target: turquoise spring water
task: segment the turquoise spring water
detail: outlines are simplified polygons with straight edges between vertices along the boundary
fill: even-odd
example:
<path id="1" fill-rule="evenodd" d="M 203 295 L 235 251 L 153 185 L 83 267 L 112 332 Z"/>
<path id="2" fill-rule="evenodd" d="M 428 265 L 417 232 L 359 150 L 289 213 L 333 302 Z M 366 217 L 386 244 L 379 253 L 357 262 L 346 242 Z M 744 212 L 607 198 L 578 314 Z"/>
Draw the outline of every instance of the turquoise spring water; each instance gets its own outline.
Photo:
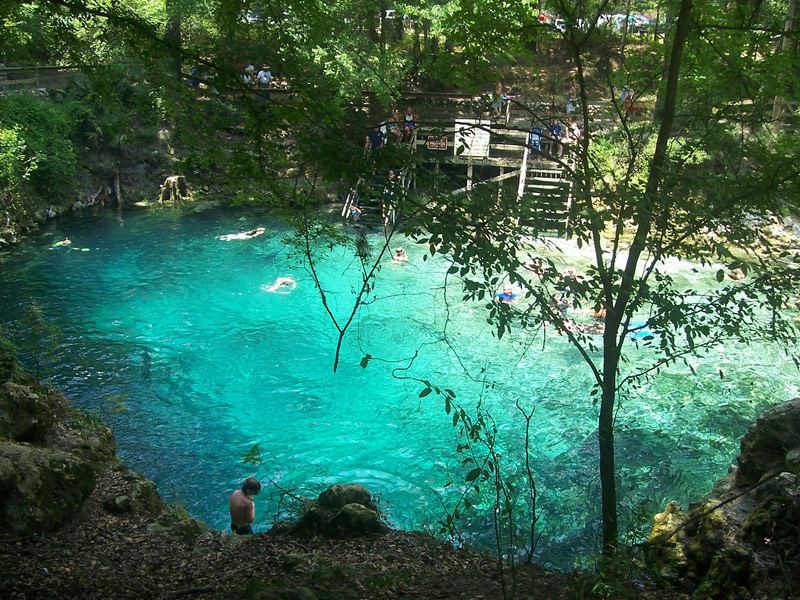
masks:
<path id="1" fill-rule="evenodd" d="M 121 213 L 106 212 L 49 224 L 44 230 L 0 255 L 0 314 L 2 323 L 21 339 L 23 310 L 34 299 L 64 335 L 54 356 L 43 359 L 41 375 L 79 404 L 94 411 L 115 431 L 122 460 L 155 481 L 164 497 L 182 502 L 191 514 L 222 530 L 228 528 L 227 496 L 257 469 L 241 459 L 257 443 L 263 460 L 256 473 L 266 487 L 257 500 L 257 529 L 265 530 L 286 508 L 279 488 L 314 495 L 332 483 L 358 481 L 379 496 L 379 506 L 393 526 L 436 531 L 444 515 L 440 503 L 453 504 L 467 472 L 455 450 L 460 438 L 436 393 L 419 399 L 423 385 L 404 376 L 425 379 L 456 392 L 456 401 L 473 414 L 478 398 L 497 423 L 506 479 L 524 492 L 524 421 L 514 403 L 536 410 L 531 429 L 532 463 L 541 507 L 539 562 L 567 569 L 597 548 L 600 495 L 597 471 L 596 408 L 588 397 L 591 382 L 581 358 L 560 336 L 540 337 L 515 332 L 496 340 L 482 303 L 463 303 L 457 283 L 443 288 L 448 262 L 439 257 L 423 262 L 424 248 L 405 242 L 412 262 L 398 267 L 387 260 L 367 305 L 362 308 L 344 342 L 339 370 L 332 372 L 336 334 L 306 269 L 284 242 L 288 229 L 255 212 L 197 207 Z M 618 414 L 617 455 L 622 522 L 633 532 L 645 530 L 653 513 L 671 499 L 685 504 L 707 492 L 734 460 L 741 435 L 764 407 L 797 395 L 795 371 L 780 349 L 758 344 L 741 348 L 730 345 L 694 362 L 696 376 L 679 367 L 633 389 Z M 359 275 L 351 253 L 335 250 L 318 266 L 335 315 L 348 314 Z M 459 523 L 466 540 L 489 544 L 491 529 L 491 498 L 477 498 Z M 679 281 L 697 286 L 714 285 L 714 269 L 693 269 L 675 262 Z M 249 240 L 220 241 L 217 236 L 262 225 L 268 234 Z M 290 274 L 298 286 L 288 294 L 268 293 L 264 287 Z M 566 244 L 563 263 L 581 267 L 581 257 Z M 647 364 L 648 349 L 631 349 L 632 364 Z M 66 236 L 73 241 L 70 249 L 51 247 Z M 364 370 L 359 363 L 366 353 L 375 357 Z"/>

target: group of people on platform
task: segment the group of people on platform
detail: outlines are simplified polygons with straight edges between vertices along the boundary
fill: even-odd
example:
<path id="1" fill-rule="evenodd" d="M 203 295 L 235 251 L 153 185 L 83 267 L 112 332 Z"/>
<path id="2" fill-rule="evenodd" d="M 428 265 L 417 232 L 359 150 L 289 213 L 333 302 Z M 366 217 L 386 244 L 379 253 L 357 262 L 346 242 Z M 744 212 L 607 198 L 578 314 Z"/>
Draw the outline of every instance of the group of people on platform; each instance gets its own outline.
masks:
<path id="1" fill-rule="evenodd" d="M 391 115 L 384 123 L 376 125 L 369 130 L 366 135 L 364 144 L 365 150 L 370 151 L 377 150 L 383 147 L 388 143 L 403 144 L 411 145 L 419 117 L 414 111 L 411 106 L 407 106 L 403 114 L 398 110 L 393 111 Z"/>
<path id="2" fill-rule="evenodd" d="M 540 127 L 534 127 L 530 130 L 528 141 L 529 147 L 543 152 L 547 151 L 551 154 L 560 157 L 564 155 L 565 150 L 568 151 L 571 145 L 576 143 L 582 138 L 582 133 L 579 125 L 572 117 L 568 117 L 566 124 L 562 123 L 559 118 L 554 118 L 549 130 L 549 136 L 544 136 Z"/>
<path id="3" fill-rule="evenodd" d="M 289 84 L 285 76 L 273 76 L 270 65 L 264 63 L 257 73 L 253 63 L 249 62 L 243 69 L 242 79 L 243 83 L 256 89 L 264 90 L 273 89 L 289 89 Z"/>

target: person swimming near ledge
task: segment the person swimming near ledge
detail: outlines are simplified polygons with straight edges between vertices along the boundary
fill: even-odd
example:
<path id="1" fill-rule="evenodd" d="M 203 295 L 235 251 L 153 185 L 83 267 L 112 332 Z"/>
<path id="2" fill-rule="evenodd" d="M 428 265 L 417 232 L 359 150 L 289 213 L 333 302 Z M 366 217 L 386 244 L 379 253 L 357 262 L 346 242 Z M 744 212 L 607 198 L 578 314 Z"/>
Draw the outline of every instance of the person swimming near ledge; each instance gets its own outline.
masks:
<path id="1" fill-rule="evenodd" d="M 263 291 L 287 294 L 296 288 L 296 282 L 291 275 L 287 277 L 278 277 L 270 287 L 262 286 Z"/>
<path id="2" fill-rule="evenodd" d="M 249 239 L 261 235 L 265 233 L 265 227 L 258 227 L 254 229 L 246 232 L 224 235 L 217 238 L 223 241 L 228 241 L 242 239 Z"/>
<path id="3" fill-rule="evenodd" d="M 72 243 L 70 239 L 69 238 L 65 238 L 64 240 L 52 244 L 51 248 L 70 247 Z"/>

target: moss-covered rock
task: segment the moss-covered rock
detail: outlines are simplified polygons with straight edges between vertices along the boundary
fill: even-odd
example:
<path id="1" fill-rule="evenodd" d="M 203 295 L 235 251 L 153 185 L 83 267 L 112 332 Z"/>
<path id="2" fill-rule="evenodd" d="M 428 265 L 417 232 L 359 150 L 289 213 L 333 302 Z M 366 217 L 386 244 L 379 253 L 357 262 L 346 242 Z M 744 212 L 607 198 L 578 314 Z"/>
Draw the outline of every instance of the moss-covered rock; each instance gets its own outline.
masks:
<path id="1" fill-rule="evenodd" d="M 73 517 L 80 509 L 94 488 L 95 474 L 91 466 L 79 458 L 67 452 L 33 447 L 26 444 L 0 443 L 0 457 L 7 459 L 14 467 L 13 483 L 0 498 L 0 529 L 19 534 L 27 534 L 55 529 Z"/>
<path id="2" fill-rule="evenodd" d="M 765 475 L 786 471 L 800 471 L 800 421 L 800 397 L 786 402 L 778 404 L 765 411 L 749 429 L 742 440 L 737 460 L 739 466 L 736 478 L 737 485 L 744 487 L 756 485 Z"/>
<path id="3" fill-rule="evenodd" d="M 194 518 L 179 518 L 175 513 L 165 513 L 156 521 L 147 525 L 147 531 L 152 534 L 162 534 L 177 538 L 189 545 L 193 545 L 199 537 L 211 531 L 209 527 L 203 522 Z"/>
<path id="4" fill-rule="evenodd" d="M 654 524 L 650 534 L 646 548 L 647 556 L 649 562 L 658 566 L 660 577 L 668 579 L 679 579 L 688 569 L 688 561 L 684 549 L 686 542 L 686 532 L 683 528 L 687 520 L 687 516 L 676 502 L 669 502 L 663 512 L 654 515 Z"/>
<path id="5" fill-rule="evenodd" d="M 702 581 L 693 594 L 693 598 L 704 599 L 744 599 L 750 597 L 749 589 L 754 576 L 753 567 L 753 556 L 747 549 L 740 547 L 730 547 L 715 555 Z"/>
<path id="6" fill-rule="evenodd" d="M 319 506 L 327 509 L 338 510 L 349 504 L 359 504 L 374 511 L 376 508 L 371 498 L 371 494 L 363 485 L 356 483 L 348 483 L 346 484 L 335 484 L 319 495 L 318 500 Z"/>
<path id="7" fill-rule="evenodd" d="M 786 580 L 787 589 L 800 584 L 800 572 L 786 572 L 786 564 L 800 564 L 800 541 L 796 533 L 800 530 L 800 462 L 800 398 L 772 407 L 760 417 L 743 438 L 737 468 L 733 468 L 715 486 L 712 492 L 698 502 L 691 504 L 685 516 L 672 504 L 658 516 L 645 552 L 650 566 L 675 583 L 688 583 L 697 588 L 697 598 L 730 599 L 749 597 L 747 590 L 777 572 L 788 573 Z"/>
<path id="8" fill-rule="evenodd" d="M 75 409 L 68 412 L 63 420 L 54 428 L 46 441 L 48 446 L 73 453 L 91 465 L 98 473 L 115 460 L 116 441 L 111 430 L 97 419 Z"/>
<path id="9" fill-rule="evenodd" d="M 40 393 L 31 387 L 7 380 L 0 388 L 0 437 L 19 442 L 40 443 L 51 429 L 55 421 L 55 415 L 52 404 L 46 394 Z"/>
<path id="10" fill-rule="evenodd" d="M 351 503 L 342 507 L 326 524 L 324 530 L 326 536 L 338 538 L 345 538 L 374 533 L 386 533 L 389 529 L 381 520 L 376 511 L 358 503 Z"/>
<path id="11" fill-rule="evenodd" d="M 12 485 L 16 479 L 16 470 L 12 462 L 8 458 L 0 457 L 0 493 L 4 494 Z"/>
<path id="12" fill-rule="evenodd" d="M 355 483 L 335 484 L 321 494 L 315 502 L 309 501 L 306 506 L 306 510 L 298 521 L 291 523 L 278 523 L 269 531 L 270 535 L 294 535 L 304 537 L 311 537 L 319 535 L 335 538 L 349 538 L 368 534 L 385 533 L 389 529 L 380 519 L 369 491 L 362 485 Z"/>

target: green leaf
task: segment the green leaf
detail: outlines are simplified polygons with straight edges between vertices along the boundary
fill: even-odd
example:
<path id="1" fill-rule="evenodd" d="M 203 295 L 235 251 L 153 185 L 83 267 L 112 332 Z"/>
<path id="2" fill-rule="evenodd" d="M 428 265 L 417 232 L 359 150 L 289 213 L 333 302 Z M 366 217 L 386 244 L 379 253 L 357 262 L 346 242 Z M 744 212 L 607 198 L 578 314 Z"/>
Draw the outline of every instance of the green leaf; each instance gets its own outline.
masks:
<path id="1" fill-rule="evenodd" d="M 471 482 L 478 478 L 479 477 L 481 473 L 481 469 L 479 468 L 475 468 L 468 472 L 466 476 L 465 477 L 465 481 L 467 482 Z"/>
<path id="2" fill-rule="evenodd" d="M 256 466 L 260 466 L 262 463 L 262 456 L 259 448 L 259 444 L 255 443 L 251 448 L 246 455 L 241 458 L 242 463 Z"/>
<path id="3" fill-rule="evenodd" d="M 725 274 L 723 269 L 719 269 L 716 274 L 716 278 L 717 282 L 721 282 L 724 280 Z"/>
<path id="4" fill-rule="evenodd" d="M 419 398 L 423 398 L 430 394 L 433 390 L 429 387 L 422 390 L 419 395 Z"/>
<path id="5" fill-rule="evenodd" d="M 361 359 L 360 364 L 360 366 L 365 369 L 368 365 L 370 360 L 373 357 L 369 354 L 367 354 Z"/>

